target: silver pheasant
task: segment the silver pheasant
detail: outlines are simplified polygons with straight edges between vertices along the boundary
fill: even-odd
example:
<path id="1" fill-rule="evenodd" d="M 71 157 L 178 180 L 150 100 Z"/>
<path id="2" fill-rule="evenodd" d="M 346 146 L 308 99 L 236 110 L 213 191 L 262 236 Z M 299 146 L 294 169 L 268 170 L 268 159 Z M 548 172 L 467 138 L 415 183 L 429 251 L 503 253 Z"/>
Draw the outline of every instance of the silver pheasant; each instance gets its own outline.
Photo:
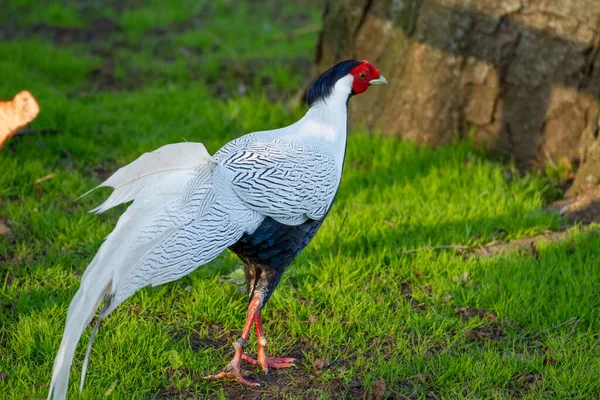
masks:
<path id="1" fill-rule="evenodd" d="M 117 205 L 132 201 L 83 274 L 80 287 L 69 306 L 64 333 L 55 361 L 48 398 L 64 399 L 67 393 L 70 370 L 77 344 L 102 301 L 106 301 L 91 335 L 83 365 L 80 389 L 82 389 L 93 339 L 103 319 L 139 289 L 174 281 L 212 260 L 228 247 L 243 260 L 250 301 L 247 320 L 240 339 L 235 344 L 235 356 L 222 372 L 206 378 L 234 380 L 250 385 L 258 385 L 243 378 L 239 370 L 242 358 L 264 369 L 292 367 L 294 359 L 267 357 L 266 340 L 262 329 L 261 310 L 279 282 L 284 271 L 314 236 L 333 203 L 341 178 L 347 138 L 347 102 L 352 95 L 364 92 L 370 85 L 387 83 L 371 63 L 350 60 L 338 63 L 319 77 L 309 88 L 307 98 L 309 109 L 305 116 L 294 124 L 280 129 L 251 133 L 228 143 L 212 157 L 201 143 L 180 143 L 167 145 L 142 156 L 117 171 L 98 187 L 111 187 L 115 189 L 107 200 L 92 212 L 101 213 Z M 255 359 L 243 352 L 253 324 L 257 330 L 258 354 Z"/>

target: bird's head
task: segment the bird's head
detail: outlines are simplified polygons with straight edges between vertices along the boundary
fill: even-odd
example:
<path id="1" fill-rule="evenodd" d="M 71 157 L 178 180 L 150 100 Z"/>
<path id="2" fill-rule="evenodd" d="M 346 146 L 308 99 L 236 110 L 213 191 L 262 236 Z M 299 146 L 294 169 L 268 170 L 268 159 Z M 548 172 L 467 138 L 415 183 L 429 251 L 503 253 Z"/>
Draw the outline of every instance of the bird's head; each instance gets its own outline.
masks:
<path id="1" fill-rule="evenodd" d="M 342 98 L 347 102 L 352 95 L 362 93 L 366 91 L 370 85 L 376 85 L 387 84 L 387 81 L 373 65 L 367 60 L 360 61 L 352 60 L 347 60 L 338 63 L 322 74 L 312 83 L 307 92 L 306 102 L 310 107 L 321 100 L 326 102 L 331 97 Z"/>

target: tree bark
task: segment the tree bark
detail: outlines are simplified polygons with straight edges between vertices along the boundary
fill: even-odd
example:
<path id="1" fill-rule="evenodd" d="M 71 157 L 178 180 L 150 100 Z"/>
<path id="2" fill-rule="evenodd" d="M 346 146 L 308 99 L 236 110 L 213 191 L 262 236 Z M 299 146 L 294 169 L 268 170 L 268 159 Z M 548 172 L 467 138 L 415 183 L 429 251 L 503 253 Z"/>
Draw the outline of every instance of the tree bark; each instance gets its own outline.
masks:
<path id="1" fill-rule="evenodd" d="M 476 141 L 513 158 L 520 167 L 542 166 L 565 157 L 576 165 L 586 158 L 586 146 L 597 139 L 600 85 L 600 0 L 325 0 L 324 20 L 316 55 L 317 71 L 321 72 L 340 59 L 369 59 L 389 81 L 388 89 L 370 91 L 350 103 L 352 122 L 361 121 L 370 128 L 435 145 L 449 142 L 454 137 L 472 135 Z"/>

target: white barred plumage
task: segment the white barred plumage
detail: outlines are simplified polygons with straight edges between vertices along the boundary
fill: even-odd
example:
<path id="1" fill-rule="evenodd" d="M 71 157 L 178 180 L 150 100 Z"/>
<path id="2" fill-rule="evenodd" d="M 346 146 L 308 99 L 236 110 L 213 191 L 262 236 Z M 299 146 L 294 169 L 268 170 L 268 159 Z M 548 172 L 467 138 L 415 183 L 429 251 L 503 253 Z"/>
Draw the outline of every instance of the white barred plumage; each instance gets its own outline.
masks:
<path id="1" fill-rule="evenodd" d="M 70 370 L 77 344 L 104 297 L 108 300 L 91 335 L 84 362 L 80 388 L 82 388 L 92 342 L 101 320 L 139 289 L 176 280 L 218 256 L 221 252 L 254 232 L 268 219 L 286 226 L 298 226 L 312 220 L 319 222 L 314 229 L 305 230 L 313 235 L 332 205 L 340 182 L 346 143 L 347 115 L 347 101 L 353 92 L 357 92 L 356 75 L 347 70 L 342 74 L 333 67 L 332 71 L 340 76 L 332 82 L 332 87 L 325 86 L 321 97 L 314 91 L 309 94 L 311 107 L 304 117 L 294 124 L 284 128 L 245 135 L 225 145 L 212 158 L 201 143 L 180 143 L 167 145 L 144 155 L 117 171 L 98 187 L 111 187 L 115 189 L 107 200 L 92 211 L 101 213 L 117 205 L 132 201 L 83 274 L 80 287 L 69 306 L 64 334 L 55 361 L 48 398 L 62 399 L 66 397 Z M 360 62 L 350 62 L 351 68 L 368 65 Z M 311 236 L 299 241 L 304 247 Z M 371 81 L 380 81 L 378 71 Z M 274 282 L 272 290 L 277 283 L 285 265 Z"/>

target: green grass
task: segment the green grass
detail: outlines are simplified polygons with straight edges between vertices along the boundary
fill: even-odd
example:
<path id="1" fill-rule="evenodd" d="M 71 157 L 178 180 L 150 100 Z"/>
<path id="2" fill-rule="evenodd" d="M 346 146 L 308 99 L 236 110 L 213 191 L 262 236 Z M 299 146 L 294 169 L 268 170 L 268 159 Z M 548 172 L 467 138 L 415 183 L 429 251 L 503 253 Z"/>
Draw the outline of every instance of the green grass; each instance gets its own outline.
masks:
<path id="1" fill-rule="evenodd" d="M 7 2 L 3 2 L 3 11 L 0 15 L 0 23 L 4 26 L 26 28 L 43 25 L 60 28 L 83 28 L 87 27 L 87 22 L 76 3 L 71 1 L 45 0 L 12 0 Z"/>
<path id="2" fill-rule="evenodd" d="M 166 3 L 159 0 L 149 0 L 144 6 L 133 9 L 126 9 L 121 16 L 120 22 L 128 33 L 136 35 L 146 32 L 152 29 L 158 29 L 166 27 L 173 24 L 180 24 L 196 17 L 206 8 L 207 1 L 177 0 Z"/>
<path id="3" fill-rule="evenodd" d="M 600 268 L 600 230 L 571 227 L 571 236 L 560 243 L 539 243 L 537 257 L 525 251 L 490 257 L 464 257 L 451 250 L 430 250 L 401 254 L 403 250 L 442 245 L 483 245 L 561 229 L 565 221 L 543 208 L 557 192 L 551 181 L 536 174 L 518 175 L 511 167 L 497 163 L 467 141 L 435 149 L 355 130 L 349 138 L 345 172 L 336 203 L 316 238 L 290 268 L 264 311 L 270 353 L 300 357 L 296 370 L 258 373 L 251 378 L 267 384 L 263 391 L 244 389 L 249 398 L 354 398 L 369 392 L 378 378 L 384 378 L 390 398 L 597 398 L 600 394 Z M 81 14 L 79 22 L 58 19 L 57 25 L 89 29 L 93 15 L 108 17 L 116 28 L 102 39 L 60 45 L 26 32 L 0 43 L 0 78 L 0 99 L 9 97 L 26 87 L 38 97 L 42 110 L 30 128 L 58 128 L 61 134 L 16 137 L 0 151 L 0 219 L 13 233 L 0 237 L 0 399 L 45 398 L 69 302 L 77 289 L 80 276 L 124 208 L 96 216 L 86 213 L 110 193 L 105 188 L 75 202 L 76 197 L 98 184 L 101 176 L 164 144 L 183 140 L 204 142 L 211 152 L 243 133 L 287 125 L 301 116 L 304 109 L 290 110 L 272 97 L 287 101 L 309 75 L 288 62 L 292 58 L 309 67 L 316 33 L 302 27 L 319 25 L 317 5 L 303 6 L 303 19 L 293 7 L 279 7 L 272 1 L 256 7 L 242 1 L 241 11 L 224 1 L 212 6 L 182 1 L 167 9 L 160 1 L 118 11 L 114 5 L 101 10 L 91 3 L 55 2 L 43 5 L 58 15 Z M 231 343 L 237 338 L 245 317 L 246 299 L 237 286 L 224 282 L 240 263 L 231 253 L 176 282 L 138 292 L 106 320 L 94 344 L 84 394 L 77 391 L 84 344 L 79 347 L 72 371 L 70 398 L 136 398 L 177 397 L 238 398 L 242 390 L 237 384 L 207 382 L 201 377 L 220 370 L 232 355 Z M 26 1 L 12 1 L 8 9 L 28 11 L 13 23 L 27 26 L 47 8 L 33 11 Z M 324 369 L 313 366 L 316 359 L 330 360 Z M 245 11 L 255 16 L 252 24 L 242 19 Z M 580 323 L 556 326 L 576 316 Z M 242 93 L 236 89 L 241 81 L 249 88 Z M 110 64 L 108 76 L 98 71 Z"/>

